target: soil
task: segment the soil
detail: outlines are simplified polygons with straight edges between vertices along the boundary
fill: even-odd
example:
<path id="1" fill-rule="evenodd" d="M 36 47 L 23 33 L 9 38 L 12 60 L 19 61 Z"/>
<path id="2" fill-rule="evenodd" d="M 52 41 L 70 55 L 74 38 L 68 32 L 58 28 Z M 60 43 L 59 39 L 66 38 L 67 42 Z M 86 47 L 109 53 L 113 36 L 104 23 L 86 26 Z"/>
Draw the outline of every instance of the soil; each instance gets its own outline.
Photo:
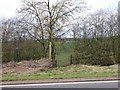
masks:
<path id="1" fill-rule="evenodd" d="M 39 60 L 33 60 L 35 61 L 31 60 L 29 61 L 25 60 L 20 62 L 16 62 L 12 61 L 7 63 L 0 64 L 0 67 L 2 67 L 2 72 L 0 72 L 0 74 L 13 73 L 24 73 L 24 72 L 28 73 L 32 73 L 40 71 L 44 71 L 51 67 L 52 67 L 52 65 L 51 60 L 46 59 L 43 59 Z"/>

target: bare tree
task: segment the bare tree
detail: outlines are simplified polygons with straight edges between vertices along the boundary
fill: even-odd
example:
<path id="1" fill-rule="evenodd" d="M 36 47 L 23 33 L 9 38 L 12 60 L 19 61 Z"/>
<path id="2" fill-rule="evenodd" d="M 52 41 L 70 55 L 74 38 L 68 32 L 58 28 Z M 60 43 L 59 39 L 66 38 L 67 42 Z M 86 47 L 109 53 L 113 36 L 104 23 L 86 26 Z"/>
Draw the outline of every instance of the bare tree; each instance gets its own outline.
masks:
<path id="1" fill-rule="evenodd" d="M 64 28 L 70 24 L 70 19 L 71 21 L 74 16 L 75 18 L 75 14 L 80 13 L 83 8 L 85 8 L 85 4 L 84 1 L 77 1 L 77 2 L 74 0 L 55 0 L 54 2 L 50 2 L 50 0 L 46 0 L 36 1 L 25 0 L 24 2 L 23 0 L 23 4 L 20 10 L 17 11 L 21 14 L 21 24 L 22 28 L 28 31 L 31 36 L 42 43 L 44 49 L 44 53 L 47 54 L 48 46 L 47 46 L 46 48 L 45 42 L 46 38 L 48 41 L 48 45 L 51 43 L 51 55 L 50 59 L 52 59 L 53 65 L 54 66 L 56 66 L 55 55 L 55 43 L 54 39 L 59 36 L 63 35 L 65 32 Z"/>
<path id="2" fill-rule="evenodd" d="M 102 10 L 98 10 L 98 11 L 92 14 L 87 15 L 84 19 L 79 19 L 81 20 L 77 22 L 73 28 L 74 30 L 74 32 L 77 38 L 81 38 L 76 44 L 75 52 L 76 56 L 75 60 L 82 60 L 79 62 L 84 63 L 91 63 L 105 65 L 113 64 L 117 61 L 115 61 L 118 51 L 117 49 L 118 47 L 118 36 L 117 17 L 116 13 L 112 13 L 108 11 Z M 108 60 L 109 60 L 109 63 L 105 61 Z"/>
<path id="3" fill-rule="evenodd" d="M 4 20 L 1 22 L 1 26 L 2 36 L 3 41 L 10 41 L 19 40 L 23 38 L 24 38 L 24 34 L 25 34 L 23 30 L 21 29 L 20 28 L 18 25 L 19 22 L 18 22 L 17 18 L 15 18 L 13 19 Z"/>
<path id="4" fill-rule="evenodd" d="M 9 19 L 8 20 L 4 20 L 2 23 L 1 27 L 2 31 L 3 31 L 2 36 L 3 41 L 10 41 L 8 40 L 12 39 L 12 35 L 14 30 L 14 25 L 13 20 Z"/>

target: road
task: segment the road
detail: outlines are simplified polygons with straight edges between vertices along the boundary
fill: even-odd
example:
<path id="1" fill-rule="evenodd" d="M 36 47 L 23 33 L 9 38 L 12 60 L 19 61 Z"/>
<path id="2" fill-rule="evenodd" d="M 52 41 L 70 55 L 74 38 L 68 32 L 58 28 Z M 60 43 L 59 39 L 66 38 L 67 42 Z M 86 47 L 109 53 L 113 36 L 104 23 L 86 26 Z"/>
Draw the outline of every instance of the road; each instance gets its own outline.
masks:
<path id="1" fill-rule="evenodd" d="M 53 83 L 39 84 L 29 84 L 15 85 L 6 85 L 0 86 L 0 87 L 5 88 L 118 88 L 118 81 L 93 81 L 91 82 L 71 82 L 67 83 L 69 82 L 65 83 Z M 119 83 L 120 85 L 120 82 Z"/>

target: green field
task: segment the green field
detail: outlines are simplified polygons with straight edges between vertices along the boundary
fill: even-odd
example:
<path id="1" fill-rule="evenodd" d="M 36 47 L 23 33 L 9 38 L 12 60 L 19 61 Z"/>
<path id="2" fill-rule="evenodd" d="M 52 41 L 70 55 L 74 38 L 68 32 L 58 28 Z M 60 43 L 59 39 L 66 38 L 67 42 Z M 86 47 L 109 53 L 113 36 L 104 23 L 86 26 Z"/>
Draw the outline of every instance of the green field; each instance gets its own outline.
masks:
<path id="1" fill-rule="evenodd" d="M 74 46 L 73 42 L 68 42 L 60 43 L 62 42 L 57 42 L 56 44 L 57 48 L 56 52 L 57 50 L 56 54 L 57 64 L 57 66 L 65 66 L 70 65 L 71 54 L 72 56 L 74 52 Z"/>

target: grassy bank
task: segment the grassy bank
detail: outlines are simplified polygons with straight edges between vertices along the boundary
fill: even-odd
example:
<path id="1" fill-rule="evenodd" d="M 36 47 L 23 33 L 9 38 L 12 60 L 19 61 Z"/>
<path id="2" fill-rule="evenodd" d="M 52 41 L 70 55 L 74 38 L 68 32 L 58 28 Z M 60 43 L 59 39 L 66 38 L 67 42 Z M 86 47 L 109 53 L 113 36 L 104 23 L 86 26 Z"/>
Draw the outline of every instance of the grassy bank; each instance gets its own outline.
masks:
<path id="1" fill-rule="evenodd" d="M 4 74 L 2 78 L 3 81 L 10 81 L 25 80 L 33 80 L 48 79 L 57 79 L 72 78 L 85 78 L 89 77 L 87 78 L 100 77 L 113 77 L 113 76 L 115 77 L 116 76 L 117 78 L 118 74 L 118 69 L 117 65 L 115 66 L 105 66 L 103 67 L 99 66 L 95 66 L 79 65 L 70 65 L 72 66 L 62 67 L 52 68 L 45 71 L 33 73 L 28 73 L 30 74 L 23 72 L 25 73 L 18 74 L 12 73 L 14 74 L 10 73 Z"/>

